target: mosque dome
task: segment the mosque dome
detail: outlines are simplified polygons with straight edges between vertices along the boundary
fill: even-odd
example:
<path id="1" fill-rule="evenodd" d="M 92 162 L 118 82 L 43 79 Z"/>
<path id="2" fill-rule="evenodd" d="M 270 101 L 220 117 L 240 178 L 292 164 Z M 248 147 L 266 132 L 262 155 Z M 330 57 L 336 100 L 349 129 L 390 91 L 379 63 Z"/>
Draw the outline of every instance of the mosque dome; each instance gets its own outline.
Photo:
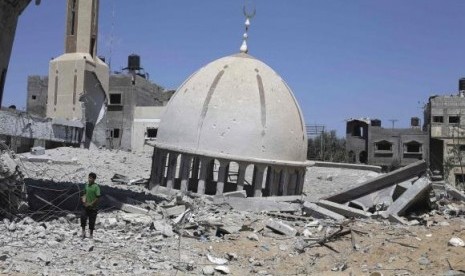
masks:
<path id="1" fill-rule="evenodd" d="M 269 66 L 257 59 L 245 53 L 241 53 L 218 59 L 201 68 L 187 79 L 178 89 L 169 102 L 159 125 L 156 148 L 223 159 L 280 165 L 306 166 L 307 140 L 304 121 L 298 104 L 291 90 L 280 76 Z"/>

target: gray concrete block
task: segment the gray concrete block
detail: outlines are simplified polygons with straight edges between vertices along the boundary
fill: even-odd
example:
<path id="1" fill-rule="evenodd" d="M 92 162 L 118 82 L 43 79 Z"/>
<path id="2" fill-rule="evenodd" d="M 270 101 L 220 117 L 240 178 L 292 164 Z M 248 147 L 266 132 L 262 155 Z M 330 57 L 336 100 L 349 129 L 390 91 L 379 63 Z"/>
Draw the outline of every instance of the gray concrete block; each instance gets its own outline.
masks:
<path id="1" fill-rule="evenodd" d="M 259 198 L 238 198 L 233 197 L 229 198 L 214 198 L 213 201 L 214 204 L 226 204 L 230 205 L 234 209 L 240 211 L 252 211 L 256 212 L 267 211 L 278 211 L 287 212 L 300 211 L 301 209 L 299 204 L 294 204 L 282 202 L 275 202 L 266 200 Z"/>
<path id="2" fill-rule="evenodd" d="M 324 208 L 344 216 L 346 217 L 367 218 L 371 217 L 371 214 L 362 210 L 343 205 L 329 201 L 325 200 L 321 200 L 316 204 Z"/>
<path id="3" fill-rule="evenodd" d="M 390 205 L 386 212 L 392 215 L 397 215 L 402 216 L 408 208 L 417 201 L 423 199 L 429 199 L 428 192 L 431 187 L 431 182 L 426 178 L 420 178 L 410 187 L 396 200 Z"/>
<path id="4" fill-rule="evenodd" d="M 327 200 L 338 203 L 345 203 L 358 198 L 377 191 L 384 189 L 388 187 L 412 178 L 425 173 L 427 168 L 427 163 L 423 160 L 419 161 L 411 164 L 399 169 L 367 181 L 356 187 L 342 192 L 338 194 L 325 198 Z"/>
<path id="5" fill-rule="evenodd" d="M 247 196 L 246 192 L 245 190 L 241 190 L 239 191 L 235 191 L 224 193 L 221 195 L 219 196 L 227 197 L 231 197 L 246 198 Z"/>
<path id="6" fill-rule="evenodd" d="M 456 188 L 449 185 L 447 185 L 445 186 L 447 194 L 453 198 L 458 200 L 465 201 L 465 193 L 462 192 L 456 189 Z"/>
<path id="7" fill-rule="evenodd" d="M 177 216 L 181 214 L 186 210 L 186 206 L 184 205 L 178 205 L 173 207 L 164 209 L 165 214 L 169 217 L 172 217 Z"/>
<path id="8" fill-rule="evenodd" d="M 274 231 L 287 236 L 295 236 L 297 232 L 297 230 L 290 226 L 282 222 L 276 221 L 272 219 L 269 219 L 266 224 L 266 226 Z"/>
<path id="9" fill-rule="evenodd" d="M 302 207 L 305 213 L 313 217 L 318 218 L 330 218 L 336 220 L 343 220 L 346 218 L 345 217 L 339 214 L 322 207 L 319 206 L 313 203 L 305 201 Z"/>
<path id="10" fill-rule="evenodd" d="M 132 205 L 120 202 L 120 201 L 113 197 L 109 195 L 105 195 L 106 198 L 117 208 L 123 211 L 128 213 L 139 214 L 148 214 L 149 210 Z"/>

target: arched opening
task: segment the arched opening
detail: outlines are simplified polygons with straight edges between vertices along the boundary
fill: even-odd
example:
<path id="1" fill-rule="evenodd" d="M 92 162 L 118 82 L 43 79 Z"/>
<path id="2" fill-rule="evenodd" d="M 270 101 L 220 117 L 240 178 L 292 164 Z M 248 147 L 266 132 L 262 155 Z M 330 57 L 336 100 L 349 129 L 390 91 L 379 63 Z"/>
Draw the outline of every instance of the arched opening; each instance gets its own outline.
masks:
<path id="1" fill-rule="evenodd" d="M 367 164 L 367 152 L 365 151 L 361 151 L 359 155 L 359 162 L 365 164 Z"/>

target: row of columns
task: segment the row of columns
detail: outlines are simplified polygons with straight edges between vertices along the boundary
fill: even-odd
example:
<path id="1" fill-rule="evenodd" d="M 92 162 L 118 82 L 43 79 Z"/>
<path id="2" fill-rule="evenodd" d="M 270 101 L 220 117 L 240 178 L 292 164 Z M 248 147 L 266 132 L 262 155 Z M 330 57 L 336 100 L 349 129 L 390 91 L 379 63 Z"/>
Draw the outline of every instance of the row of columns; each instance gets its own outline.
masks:
<path id="1" fill-rule="evenodd" d="M 306 167 L 300 167 L 270 166 L 271 165 L 237 162 L 232 160 L 218 159 L 202 156 L 194 156 L 155 148 L 152 163 L 152 173 L 150 183 L 150 188 L 158 186 L 165 186 L 170 189 L 174 188 L 177 174 L 180 180 L 180 191 L 189 191 L 189 183 L 192 181 L 197 183 L 197 194 L 204 194 L 208 183 L 213 181 L 213 160 L 219 160 L 218 177 L 216 183 L 216 195 L 220 195 L 224 193 L 225 186 L 228 181 L 230 163 L 234 162 L 238 163 L 238 167 L 236 185 L 236 190 L 239 191 L 246 189 L 246 175 L 247 167 L 252 165 L 254 169 L 251 186 L 247 187 L 248 193 L 256 197 L 286 195 L 297 195 L 303 193 L 303 189 Z M 179 156 L 180 160 L 178 165 Z"/>

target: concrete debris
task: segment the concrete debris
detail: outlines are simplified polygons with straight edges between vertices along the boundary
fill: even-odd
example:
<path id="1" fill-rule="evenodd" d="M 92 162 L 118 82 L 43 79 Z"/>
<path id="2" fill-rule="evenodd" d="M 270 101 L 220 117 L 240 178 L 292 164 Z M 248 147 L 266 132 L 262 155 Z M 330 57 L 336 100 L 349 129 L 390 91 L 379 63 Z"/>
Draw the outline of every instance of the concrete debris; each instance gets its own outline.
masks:
<path id="1" fill-rule="evenodd" d="M 125 203 L 123 203 L 119 201 L 115 198 L 107 194 L 107 195 L 104 196 L 111 202 L 113 206 L 119 209 L 129 213 L 140 214 L 148 214 L 149 210 L 133 205 Z"/>
<path id="2" fill-rule="evenodd" d="M 465 201 L 465 193 L 458 190 L 450 185 L 446 185 L 445 188 L 448 195 L 452 198 L 458 200 Z"/>
<path id="3" fill-rule="evenodd" d="M 356 187 L 326 198 L 324 199 L 331 201 L 342 204 L 356 199 L 375 192 L 397 184 L 409 179 L 417 175 L 425 174 L 427 167 L 425 160 L 421 160 L 404 167 L 383 175 L 377 177 L 371 180 L 365 182 Z"/>
<path id="4" fill-rule="evenodd" d="M 231 273 L 229 267 L 221 265 L 220 266 L 216 266 L 214 269 L 217 271 L 221 272 L 223 274 L 227 274 Z"/>
<path id="5" fill-rule="evenodd" d="M 129 179 L 127 176 L 119 174 L 114 174 L 114 175 L 111 179 L 112 182 L 117 183 L 131 185 L 145 185 L 149 182 L 147 181 L 149 180 L 142 178 Z"/>
<path id="6" fill-rule="evenodd" d="M 223 265 L 229 262 L 228 261 L 227 259 L 211 256 L 210 254 L 209 254 L 207 254 L 207 257 L 210 262 L 218 265 Z"/>
<path id="7" fill-rule="evenodd" d="M 28 210 L 26 189 L 22 172 L 16 163 L 12 155 L 7 151 L 0 151 L 0 217 L 12 217 L 19 212 L 23 212 Z"/>
<path id="8" fill-rule="evenodd" d="M 339 214 L 322 207 L 319 206 L 314 203 L 308 202 L 304 202 L 303 206 L 303 210 L 306 214 L 316 218 L 329 218 L 333 219 L 337 221 L 340 221 L 345 219 L 345 217 Z"/>
<path id="9" fill-rule="evenodd" d="M 44 155 L 45 153 L 45 148 L 38 146 L 39 147 L 35 147 L 31 148 L 31 154 L 34 155 Z"/>
<path id="10" fill-rule="evenodd" d="M 210 266 L 207 266 L 203 267 L 202 271 L 204 275 L 214 275 L 215 271 L 214 267 Z"/>
<path id="11" fill-rule="evenodd" d="M 465 247 L 465 242 L 461 239 L 457 237 L 453 237 L 449 240 L 448 244 L 455 247 Z"/>
<path id="12" fill-rule="evenodd" d="M 329 210 L 344 216 L 346 217 L 355 218 L 367 218 L 371 217 L 371 214 L 362 210 L 354 208 L 326 200 L 321 200 L 316 204 L 318 205 Z"/>
<path id="13" fill-rule="evenodd" d="M 460 262 L 463 238 L 459 229 L 465 229 L 465 202 L 460 200 L 460 191 L 447 193 L 443 197 L 429 192 L 430 181 L 414 168 L 415 175 L 405 173 L 392 183 L 389 179 L 375 180 L 378 173 L 321 167 L 317 175 L 307 174 L 308 179 L 320 177 L 330 188 L 322 197 L 323 187 L 315 187 L 316 200 L 310 193 L 298 196 L 278 196 L 258 198 L 244 198 L 244 192 L 225 193 L 221 196 L 211 196 L 165 189 L 148 190 L 140 185 L 128 185 L 131 179 L 145 178 L 144 174 L 133 173 L 139 168 L 149 174 L 150 162 L 142 158 L 136 165 L 126 160 L 137 159 L 131 153 L 105 150 L 83 152 L 79 149 L 63 148 L 58 150 L 45 150 L 54 159 L 69 159 L 70 155 L 78 159 L 80 163 L 70 164 L 39 163 L 31 164 L 26 161 L 31 188 L 43 185 L 44 192 L 30 196 L 29 200 L 41 203 L 40 207 L 25 214 L 0 220 L 0 245 L 0 272 L 14 275 L 66 275 L 75 273 L 81 275 L 169 275 L 175 268 L 180 274 L 205 275 L 232 274 L 237 275 L 280 275 L 284 274 L 307 275 L 330 274 L 332 270 L 349 272 L 355 275 L 374 274 L 376 270 L 394 267 L 396 275 L 423 275 L 425 271 L 440 275 L 444 272 L 444 248 L 450 237 L 443 234 L 454 232 L 456 247 L 450 244 L 448 257 L 450 271 L 460 271 L 463 267 Z M 87 162 L 97 167 L 98 179 L 103 195 L 93 240 L 80 238 L 79 209 L 74 209 L 79 198 L 70 195 L 79 191 L 67 187 L 77 187 L 92 168 Z M 346 188 L 355 189 L 368 183 L 376 184 L 366 186 L 360 196 L 352 197 L 350 193 L 339 201 L 330 200 L 331 196 Z M 9 171 L 18 176 L 18 169 L 12 162 Z M 111 181 L 115 170 L 121 174 L 116 182 Z M 68 204 L 57 204 L 69 196 Z M 200 255 L 209 262 L 197 262 Z M 381 215 L 388 216 L 387 220 L 380 220 Z M 428 255 L 424 254 L 423 248 L 428 248 Z M 61 179 L 72 182 L 69 186 Z M 376 251 L 382 247 L 383 255 Z M 353 181 L 341 182 L 352 177 Z M 409 258 L 408 268 L 404 263 Z M 394 225 L 393 221 L 404 225 Z M 329 175 L 333 181 L 326 180 Z"/>
<path id="14" fill-rule="evenodd" d="M 267 227 L 278 233 L 288 236 L 294 236 L 297 234 L 297 230 L 286 224 L 282 222 L 276 221 L 272 219 L 269 219 L 266 224 L 266 228 Z"/>
<path id="15" fill-rule="evenodd" d="M 168 217 L 173 217 L 178 216 L 182 214 L 186 211 L 186 206 L 184 205 L 179 205 L 169 208 L 164 208 L 163 210 L 164 214 Z"/>

